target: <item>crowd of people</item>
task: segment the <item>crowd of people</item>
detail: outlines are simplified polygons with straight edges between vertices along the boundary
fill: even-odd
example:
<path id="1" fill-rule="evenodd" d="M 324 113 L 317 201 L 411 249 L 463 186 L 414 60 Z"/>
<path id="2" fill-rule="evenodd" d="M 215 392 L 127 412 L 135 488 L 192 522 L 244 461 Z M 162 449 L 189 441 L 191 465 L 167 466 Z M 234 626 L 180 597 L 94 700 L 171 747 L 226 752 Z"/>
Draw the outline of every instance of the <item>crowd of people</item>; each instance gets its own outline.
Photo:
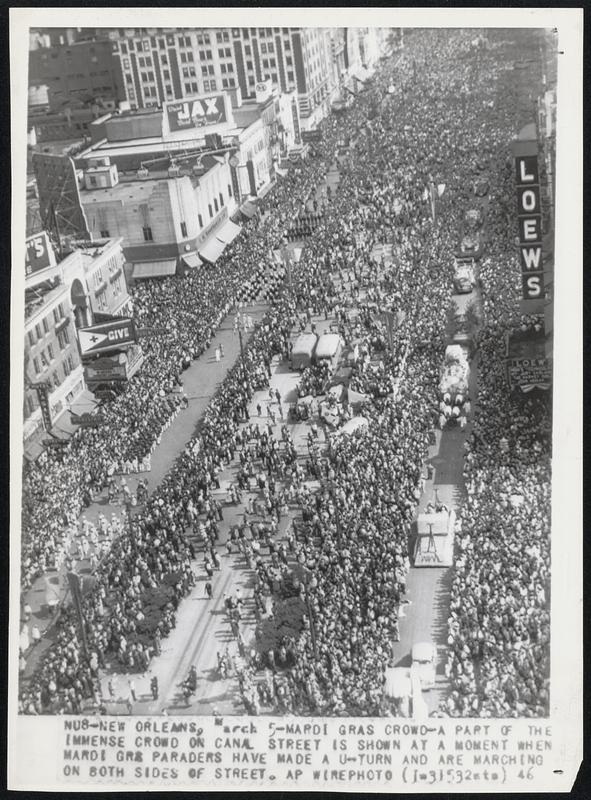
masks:
<path id="1" fill-rule="evenodd" d="M 146 341 L 147 368 L 107 410 L 111 425 L 75 436 L 62 455 L 49 454 L 25 472 L 23 583 L 29 586 L 59 546 L 65 525 L 75 525 L 84 503 L 106 484 L 116 465 L 142 453 L 177 408 L 182 371 L 209 346 L 215 328 L 242 298 L 243 286 L 281 244 L 304 198 L 309 198 L 328 174 L 345 131 L 358 133 L 348 158 L 341 159 L 339 188 L 310 238 L 287 286 L 278 286 L 270 308 L 210 404 L 199 429 L 167 477 L 125 526 L 95 571 L 95 582 L 82 600 L 86 624 L 83 637 L 71 608 L 63 608 L 57 623 L 57 640 L 41 658 L 34 676 L 21 686 L 20 708 L 23 713 L 75 713 L 98 692 L 97 675 L 106 658 L 127 670 L 144 669 L 175 624 L 175 610 L 194 584 L 195 534 L 203 541 L 207 563 L 215 569 L 219 509 L 212 497 L 222 469 L 240 456 L 237 493 L 256 480 L 272 522 L 271 529 L 232 539 L 256 574 L 259 590 L 280 602 L 284 584 L 297 585 L 306 607 L 300 632 L 264 658 L 282 664 L 283 680 L 264 696 L 272 708 L 300 713 L 380 714 L 384 674 L 398 630 L 399 606 L 405 600 L 409 527 L 421 491 L 424 460 L 439 410 L 438 382 L 453 275 L 453 253 L 463 213 L 482 168 L 473 164 L 477 152 L 492 177 L 501 170 L 514 127 L 513 110 L 496 102 L 493 55 L 489 69 L 476 69 L 467 32 L 425 31 L 410 40 L 409 57 L 382 65 L 375 80 L 344 115 L 326 119 L 314 161 L 295 164 L 261 204 L 261 211 L 212 270 L 140 285 L 132 294 L 137 325 L 171 330 Z M 460 564 L 454 579 L 450 625 L 450 714 L 482 713 L 511 702 L 538 715 L 544 706 L 542 667 L 547 661 L 546 591 L 541 591 L 548 576 L 546 461 L 526 457 L 532 448 L 548 447 L 531 428 L 531 409 L 509 400 L 498 377 L 501 337 L 515 320 L 509 294 L 505 311 L 493 311 L 499 275 L 513 281 L 518 269 L 505 261 L 508 234 L 501 224 L 492 233 L 491 259 L 483 267 L 485 328 L 478 345 L 490 366 L 483 367 L 483 395 L 466 459 L 469 494 L 458 539 Z M 318 494 L 306 490 L 287 425 L 280 444 L 272 434 L 253 433 L 254 446 L 244 432 L 254 392 L 268 388 L 273 356 L 288 359 L 290 332 L 309 312 L 335 316 L 344 340 L 362 355 L 352 367 L 351 387 L 368 397 L 362 411 L 369 424 L 362 432 L 333 439 L 323 459 L 312 440 L 305 470 L 323 483 Z M 273 527 L 295 501 L 304 519 L 289 540 L 289 550 L 273 545 Z M 434 175 L 445 187 L 435 222 L 426 188 Z M 381 309 L 404 311 L 392 336 L 387 335 Z M 256 710 L 253 676 L 240 677 L 246 706 Z M 391 263 L 376 263 L 372 251 L 386 241 L 396 254 Z M 496 444 L 501 429 L 514 442 L 505 464 Z M 505 596 L 510 574 L 513 601 Z M 392 83 L 396 91 L 385 94 L 381 87 Z M 351 297 L 361 312 L 350 314 Z M 527 538 L 528 562 L 521 549 Z"/>
<path id="2" fill-rule="evenodd" d="M 461 510 L 449 624 L 449 656 L 447 670 L 453 688 L 443 707 L 449 715 L 502 717 L 545 716 L 549 710 L 551 438 L 552 425 L 550 397 L 544 390 L 525 395 L 516 387 L 512 393 L 503 370 L 507 333 L 540 330 L 544 320 L 519 313 L 519 270 L 511 228 L 506 225 L 514 190 L 511 164 L 499 158 L 495 169 L 497 201 L 491 212 L 489 252 L 479 267 L 484 316 L 488 323 L 480 332 L 477 343 L 481 354 L 477 411 L 472 432 L 466 445 L 465 474 L 468 496 Z"/>

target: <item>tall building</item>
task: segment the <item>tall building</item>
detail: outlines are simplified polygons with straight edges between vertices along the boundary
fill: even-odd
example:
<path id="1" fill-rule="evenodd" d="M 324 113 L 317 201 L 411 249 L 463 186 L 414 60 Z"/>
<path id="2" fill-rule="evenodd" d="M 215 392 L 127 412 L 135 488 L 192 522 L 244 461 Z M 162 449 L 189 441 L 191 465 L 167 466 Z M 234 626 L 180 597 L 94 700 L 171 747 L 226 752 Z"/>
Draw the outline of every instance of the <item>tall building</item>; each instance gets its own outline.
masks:
<path id="1" fill-rule="evenodd" d="M 281 93 L 296 92 L 303 127 L 313 126 L 329 110 L 330 100 L 339 84 L 340 71 L 346 67 L 344 55 L 344 37 L 334 28 L 303 28 L 213 28 L 191 29 L 172 28 L 124 29 L 101 29 L 101 35 L 111 37 L 119 55 L 126 98 L 132 106 L 140 108 L 159 106 L 167 100 L 180 99 L 199 93 L 239 88 L 243 98 L 255 97 L 257 84 L 268 81 Z"/>

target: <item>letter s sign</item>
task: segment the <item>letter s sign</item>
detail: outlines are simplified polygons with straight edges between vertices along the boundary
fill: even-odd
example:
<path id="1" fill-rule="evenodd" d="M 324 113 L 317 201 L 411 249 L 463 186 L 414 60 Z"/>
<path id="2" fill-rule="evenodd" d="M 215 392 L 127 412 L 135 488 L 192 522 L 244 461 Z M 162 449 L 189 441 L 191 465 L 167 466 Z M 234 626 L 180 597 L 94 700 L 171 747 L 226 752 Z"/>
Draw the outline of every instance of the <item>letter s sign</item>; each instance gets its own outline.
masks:
<path id="1" fill-rule="evenodd" d="M 526 299 L 535 299 L 544 297 L 543 278 L 543 272 L 539 272 L 534 274 L 528 274 L 523 276 L 523 297 Z"/>

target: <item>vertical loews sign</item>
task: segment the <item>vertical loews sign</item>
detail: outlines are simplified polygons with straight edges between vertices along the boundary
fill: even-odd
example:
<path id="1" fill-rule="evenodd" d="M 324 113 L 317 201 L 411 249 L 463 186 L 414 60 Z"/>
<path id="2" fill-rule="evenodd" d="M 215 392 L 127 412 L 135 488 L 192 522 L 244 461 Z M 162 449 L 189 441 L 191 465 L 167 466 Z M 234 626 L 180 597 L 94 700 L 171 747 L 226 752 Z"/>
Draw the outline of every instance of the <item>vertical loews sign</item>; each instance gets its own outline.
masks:
<path id="1" fill-rule="evenodd" d="M 522 298 L 528 300 L 544 298 L 544 276 L 542 258 L 542 218 L 537 146 L 534 142 L 528 142 L 528 152 L 515 155 L 520 256 L 520 262 L 522 277 Z"/>

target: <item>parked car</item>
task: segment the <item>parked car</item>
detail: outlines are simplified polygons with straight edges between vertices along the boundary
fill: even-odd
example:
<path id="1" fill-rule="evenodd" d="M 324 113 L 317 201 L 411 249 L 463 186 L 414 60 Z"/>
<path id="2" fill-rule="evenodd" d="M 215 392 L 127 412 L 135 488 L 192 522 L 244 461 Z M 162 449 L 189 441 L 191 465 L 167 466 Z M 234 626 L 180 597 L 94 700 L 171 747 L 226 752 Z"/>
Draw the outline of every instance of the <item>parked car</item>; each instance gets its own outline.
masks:
<path id="1" fill-rule="evenodd" d="M 412 664 L 412 668 L 416 670 L 419 676 L 422 690 L 429 690 L 435 685 L 436 669 L 435 665 L 437 653 L 435 645 L 430 642 L 420 642 L 414 644 L 411 651 Z"/>

